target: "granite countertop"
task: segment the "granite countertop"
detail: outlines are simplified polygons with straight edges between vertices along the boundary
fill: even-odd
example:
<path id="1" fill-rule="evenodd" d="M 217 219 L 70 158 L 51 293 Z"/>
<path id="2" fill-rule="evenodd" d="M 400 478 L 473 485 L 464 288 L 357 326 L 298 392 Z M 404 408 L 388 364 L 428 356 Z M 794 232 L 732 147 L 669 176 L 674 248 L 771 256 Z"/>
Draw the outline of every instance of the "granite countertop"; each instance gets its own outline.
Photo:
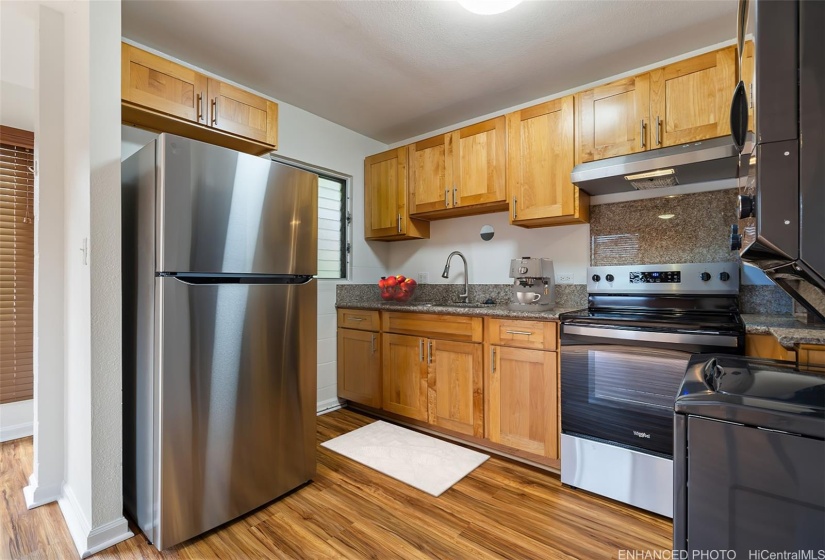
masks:
<path id="1" fill-rule="evenodd" d="M 787 349 L 793 349 L 795 344 L 825 344 L 825 326 L 810 325 L 790 315 L 741 314 L 746 327 L 746 332 L 752 334 L 771 334 L 776 337 L 780 344 Z"/>
<path id="2" fill-rule="evenodd" d="M 500 304 L 486 305 L 482 307 L 454 307 L 447 304 L 441 304 L 435 303 L 431 305 L 393 303 L 366 301 L 355 303 L 338 303 L 335 307 L 343 309 L 359 309 L 427 313 L 453 315 L 474 316 L 540 320 L 557 320 L 560 313 L 574 310 L 579 308 L 563 307 L 555 307 L 546 311 L 518 311 L 510 310 L 506 304 Z"/>

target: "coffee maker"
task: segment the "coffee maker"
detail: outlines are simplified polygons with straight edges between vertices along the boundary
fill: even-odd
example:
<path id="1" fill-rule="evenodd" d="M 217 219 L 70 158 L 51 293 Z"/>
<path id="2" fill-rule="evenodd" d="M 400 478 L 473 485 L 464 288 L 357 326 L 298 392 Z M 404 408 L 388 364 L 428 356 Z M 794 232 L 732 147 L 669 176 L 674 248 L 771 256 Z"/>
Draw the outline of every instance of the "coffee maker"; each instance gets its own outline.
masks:
<path id="1" fill-rule="evenodd" d="M 551 309 L 555 304 L 555 291 L 553 263 L 551 259 L 541 258 L 524 257 L 511 260 L 509 276 L 514 279 L 511 294 L 511 300 L 507 308 L 517 311 L 541 311 Z"/>

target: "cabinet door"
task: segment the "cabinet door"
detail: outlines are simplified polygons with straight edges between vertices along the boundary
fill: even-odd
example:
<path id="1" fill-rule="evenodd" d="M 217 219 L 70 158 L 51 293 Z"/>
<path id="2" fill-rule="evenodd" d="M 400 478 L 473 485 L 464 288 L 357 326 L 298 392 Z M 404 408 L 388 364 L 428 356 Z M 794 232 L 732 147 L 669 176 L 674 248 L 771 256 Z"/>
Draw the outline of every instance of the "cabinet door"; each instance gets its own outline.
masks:
<path id="1" fill-rule="evenodd" d="M 491 367 L 487 373 L 489 393 L 488 426 L 488 436 L 491 441 L 553 459 L 558 458 L 558 448 L 559 440 L 556 353 L 544 351 L 492 346 Z"/>
<path id="2" fill-rule="evenodd" d="M 399 148 L 365 158 L 365 238 L 378 238 L 403 234 L 405 225 L 401 219 L 401 213 L 404 206 L 403 196 L 407 188 L 407 148 Z"/>
<path id="3" fill-rule="evenodd" d="M 576 187 L 570 182 L 570 173 L 574 164 L 574 129 L 573 96 L 567 96 L 507 115 L 508 135 L 507 174 L 507 185 L 511 197 L 510 222 L 519 225 L 550 218 L 556 218 L 573 215 L 575 210 Z"/>
<path id="4" fill-rule="evenodd" d="M 184 119 L 196 123 L 206 124 L 206 116 L 205 107 L 207 91 L 207 77 L 195 71 L 129 45 L 122 42 L 121 92 L 122 100 Z"/>
<path id="5" fill-rule="evenodd" d="M 277 121 L 278 111 L 277 104 L 273 102 L 231 85 L 210 78 L 208 82 L 208 96 L 210 100 L 209 115 L 209 124 L 214 128 L 271 145 L 277 147 Z"/>
<path id="6" fill-rule="evenodd" d="M 506 201 L 506 118 L 502 116 L 463 128 L 450 134 L 452 141 L 454 180 L 454 202 L 456 206 L 469 206 Z"/>
<path id="7" fill-rule="evenodd" d="M 423 338 L 385 333 L 382 337 L 383 387 L 382 408 L 390 412 L 411 418 L 424 421 L 428 421 L 428 392 L 427 365 L 425 356 L 427 340 Z"/>
<path id="8" fill-rule="evenodd" d="M 653 148 L 676 145 L 730 134 L 730 104 L 735 82 L 735 47 L 729 47 L 672 64 L 651 72 L 651 143 Z"/>
<path id="9" fill-rule="evenodd" d="M 483 379 L 482 348 L 481 344 L 436 340 L 429 340 L 428 347 L 429 374 L 428 378 L 429 394 L 429 423 L 468 435 L 483 437 Z"/>
<path id="10" fill-rule="evenodd" d="M 649 74 L 627 78 L 582 92 L 576 95 L 579 126 L 577 132 L 579 138 L 578 147 L 578 163 L 586 162 L 644 151 L 649 145 L 649 118 L 650 104 L 649 99 L 650 89 Z"/>
<path id="11" fill-rule="evenodd" d="M 453 178 L 452 157 L 448 157 L 450 135 L 442 135 L 412 144 L 409 148 L 410 160 L 410 167 L 411 199 L 412 203 L 411 214 L 415 214 L 440 210 L 453 207 L 453 191 L 454 183 Z"/>
<path id="12" fill-rule="evenodd" d="M 344 399 L 376 408 L 381 408 L 381 380 L 380 333 L 346 329 L 338 329 L 337 368 L 337 384 L 338 396 Z"/>

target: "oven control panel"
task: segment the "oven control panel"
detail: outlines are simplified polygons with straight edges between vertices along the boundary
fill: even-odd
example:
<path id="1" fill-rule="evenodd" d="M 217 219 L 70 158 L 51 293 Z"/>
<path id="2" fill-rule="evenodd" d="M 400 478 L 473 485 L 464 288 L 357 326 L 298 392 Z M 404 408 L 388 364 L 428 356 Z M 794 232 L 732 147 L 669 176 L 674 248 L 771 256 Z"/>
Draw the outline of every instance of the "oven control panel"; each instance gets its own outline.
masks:
<path id="1" fill-rule="evenodd" d="M 739 264 L 732 262 L 724 263 L 694 263 L 672 264 L 604 266 L 588 268 L 588 294 L 631 294 L 638 293 L 657 294 L 704 294 L 737 295 L 739 290 Z"/>
<path id="2" fill-rule="evenodd" d="M 629 281 L 631 284 L 654 283 L 681 283 L 681 271 L 677 270 L 675 271 L 647 271 L 649 272 L 631 271 L 629 274 Z"/>

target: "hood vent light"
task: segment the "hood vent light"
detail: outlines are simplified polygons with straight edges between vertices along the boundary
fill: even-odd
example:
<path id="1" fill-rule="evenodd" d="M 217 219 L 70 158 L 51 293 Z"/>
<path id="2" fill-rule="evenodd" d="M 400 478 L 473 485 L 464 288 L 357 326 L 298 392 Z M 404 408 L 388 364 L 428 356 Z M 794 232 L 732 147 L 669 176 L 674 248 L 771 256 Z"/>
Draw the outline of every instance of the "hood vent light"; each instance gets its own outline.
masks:
<path id="1" fill-rule="evenodd" d="M 656 188 L 675 186 L 679 184 L 675 174 L 675 169 L 662 169 L 649 172 L 627 175 L 624 177 L 626 181 L 630 182 L 633 187 L 638 190 L 644 190 Z"/>

